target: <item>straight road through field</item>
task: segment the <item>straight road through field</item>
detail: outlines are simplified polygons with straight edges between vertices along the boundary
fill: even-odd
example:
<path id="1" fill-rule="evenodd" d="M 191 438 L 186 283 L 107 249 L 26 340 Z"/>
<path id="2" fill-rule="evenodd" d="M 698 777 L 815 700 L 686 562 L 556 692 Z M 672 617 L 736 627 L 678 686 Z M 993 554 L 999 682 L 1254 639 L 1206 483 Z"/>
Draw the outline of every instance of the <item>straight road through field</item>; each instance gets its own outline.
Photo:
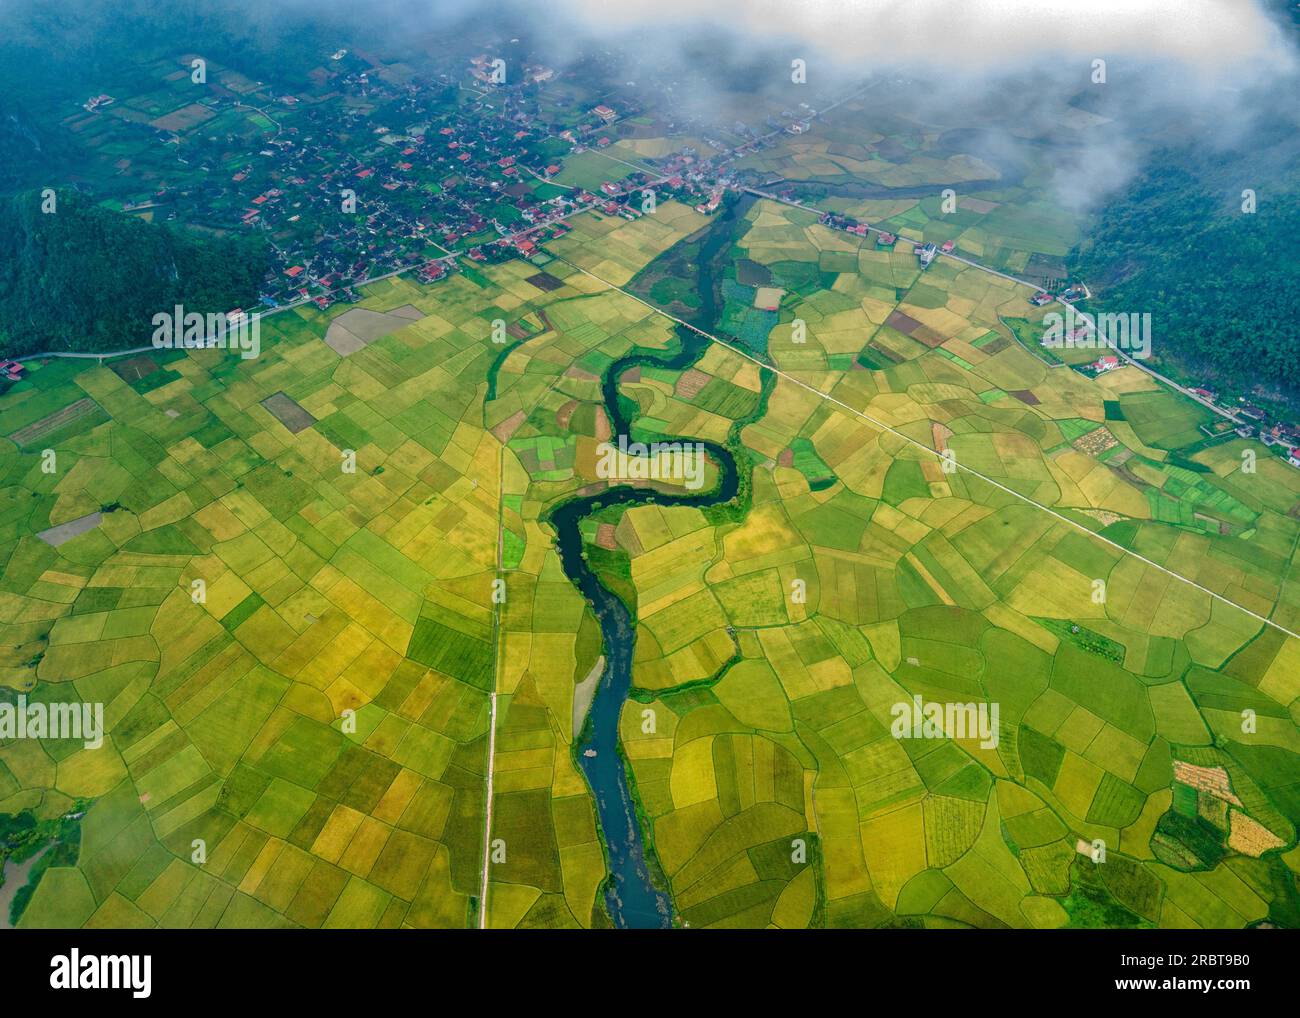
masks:
<path id="1" fill-rule="evenodd" d="M 566 264 L 684 327 L 694 331 L 757 365 L 760 369 L 769 371 L 835 405 L 873 426 L 937 458 L 942 458 L 941 453 L 908 435 L 775 366 L 767 363 L 746 350 L 704 331 L 682 320 L 593 272 L 560 257 Z M 1051 507 L 1037 501 L 960 462 L 953 460 L 956 469 L 980 479 L 991 486 L 1050 515 L 1059 521 L 1102 543 L 1198 590 L 1215 600 L 1239 610 L 1262 623 L 1298 639 L 1300 635 L 1268 617 L 1260 614 L 1165 566 L 1090 529 Z"/>

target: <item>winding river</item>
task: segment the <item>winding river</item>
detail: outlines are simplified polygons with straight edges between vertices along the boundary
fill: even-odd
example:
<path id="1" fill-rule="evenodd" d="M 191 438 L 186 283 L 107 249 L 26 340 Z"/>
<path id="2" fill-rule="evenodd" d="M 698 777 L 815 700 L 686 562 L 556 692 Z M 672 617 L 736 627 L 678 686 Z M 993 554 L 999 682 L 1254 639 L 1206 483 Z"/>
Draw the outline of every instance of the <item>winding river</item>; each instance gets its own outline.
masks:
<path id="1" fill-rule="evenodd" d="M 666 492 L 623 484 L 592 495 L 571 500 L 554 509 L 547 519 L 557 531 L 557 546 L 564 572 L 592 605 L 602 636 L 606 661 L 586 722 L 576 742 L 579 763 L 593 791 L 611 877 L 606 885 L 606 905 L 615 925 L 620 928 L 668 928 L 673 924 L 670 898 L 652 879 L 628 768 L 619 741 L 619 720 L 631 687 L 635 627 L 630 611 L 622 600 L 603 586 L 584 558 L 580 522 L 595 511 L 614 505 L 709 506 L 731 501 L 739 491 L 739 474 L 734 456 L 722 446 L 708 441 L 700 443 L 718 470 L 718 481 L 710 491 L 690 494 Z M 618 392 L 618 379 L 631 368 L 648 364 L 670 370 L 687 370 L 702 356 L 710 341 L 690 330 L 678 327 L 679 350 L 670 354 L 636 352 L 610 364 L 601 380 L 604 403 L 615 435 L 630 435 L 632 422 Z"/>
<path id="2" fill-rule="evenodd" d="M 593 792 L 609 870 L 605 891 L 608 913 L 617 928 L 669 928 L 673 925 L 672 901 L 652 873 L 629 768 L 619 741 L 620 716 L 631 689 L 636 627 L 626 604 L 601 583 L 584 558 L 580 523 L 593 513 L 614 505 L 715 506 L 736 499 L 742 483 L 736 459 L 723 445 L 701 441 L 719 476 L 712 491 L 686 494 L 624 484 L 562 503 L 545 517 L 557 532 L 557 547 L 564 572 L 591 604 L 600 628 L 606 661 L 585 724 L 575 740 L 577 759 Z M 631 367 L 646 366 L 681 372 L 697 363 L 710 341 L 692 329 L 677 326 L 679 345 L 675 353 L 636 351 L 611 363 L 601 378 L 602 400 L 616 441 L 623 434 L 630 443 L 635 407 L 619 394 L 619 380 Z M 747 195 L 732 203 L 717 217 L 695 256 L 700 309 L 691 318 L 706 328 L 712 327 L 722 309 L 718 289 L 721 266 L 734 239 L 733 231 L 755 199 Z M 911 188 L 891 188 L 859 182 L 831 192 L 854 197 L 921 197 L 933 194 L 939 185 Z M 1003 159 L 999 181 L 967 182 L 959 187 L 1014 186 L 1024 174 L 1020 166 L 1008 166 Z M 700 440 L 683 436 L 675 441 L 692 442 Z M 971 140 L 957 133 L 957 140 Z"/>

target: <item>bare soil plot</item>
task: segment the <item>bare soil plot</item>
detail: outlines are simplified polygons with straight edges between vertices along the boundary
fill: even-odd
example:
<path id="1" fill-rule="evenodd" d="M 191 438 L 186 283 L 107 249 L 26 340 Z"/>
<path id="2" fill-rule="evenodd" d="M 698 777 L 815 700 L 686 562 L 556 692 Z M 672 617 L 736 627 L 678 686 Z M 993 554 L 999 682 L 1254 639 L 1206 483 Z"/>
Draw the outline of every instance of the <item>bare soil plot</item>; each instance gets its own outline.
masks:
<path id="1" fill-rule="evenodd" d="M 190 104 L 156 119 L 150 122 L 150 126 L 158 129 L 175 132 L 183 132 L 208 120 L 217 115 L 214 111 L 200 104 Z"/>
<path id="2" fill-rule="evenodd" d="M 737 281 L 742 285 L 760 287 L 770 286 L 772 279 L 771 270 L 766 266 L 747 258 L 736 261 Z"/>
<path id="3" fill-rule="evenodd" d="M 102 513 L 98 511 L 79 518 L 38 532 L 36 536 L 40 539 L 53 547 L 57 547 L 90 530 L 99 525 L 102 519 Z"/>
<path id="4" fill-rule="evenodd" d="M 404 305 L 387 312 L 379 312 L 361 308 L 350 309 L 331 322 L 323 341 L 342 356 L 347 356 L 377 340 L 424 317 L 424 313 L 412 305 Z"/>
<path id="5" fill-rule="evenodd" d="M 1076 449 L 1089 455 L 1097 457 L 1109 449 L 1119 444 L 1117 439 L 1104 427 L 1099 427 L 1075 440 L 1073 444 Z"/>
<path id="6" fill-rule="evenodd" d="M 490 429 L 491 433 L 501 442 L 506 443 L 514 433 L 525 421 L 527 416 L 523 410 L 516 412 Z"/>
<path id="7" fill-rule="evenodd" d="M 564 282 L 548 272 L 540 272 L 536 274 L 526 278 L 526 282 L 546 292 L 553 291 L 562 287 Z"/>
<path id="8" fill-rule="evenodd" d="M 922 343 L 932 349 L 941 345 L 946 340 L 939 333 L 913 318 L 895 309 L 886 319 L 886 324 L 900 332 Z"/>
<path id="9" fill-rule="evenodd" d="M 138 381 L 142 378 L 159 370 L 159 366 L 149 355 L 142 355 L 114 362 L 108 366 L 122 379 L 129 384 Z"/>
<path id="10" fill-rule="evenodd" d="M 280 421 L 291 433 L 296 434 L 317 422 L 313 416 L 294 400 L 281 391 L 276 393 L 262 401 L 262 406 Z"/>
<path id="11" fill-rule="evenodd" d="M 695 368 L 691 368 L 681 374 L 675 387 L 675 395 L 688 400 L 694 398 L 713 377 Z"/>

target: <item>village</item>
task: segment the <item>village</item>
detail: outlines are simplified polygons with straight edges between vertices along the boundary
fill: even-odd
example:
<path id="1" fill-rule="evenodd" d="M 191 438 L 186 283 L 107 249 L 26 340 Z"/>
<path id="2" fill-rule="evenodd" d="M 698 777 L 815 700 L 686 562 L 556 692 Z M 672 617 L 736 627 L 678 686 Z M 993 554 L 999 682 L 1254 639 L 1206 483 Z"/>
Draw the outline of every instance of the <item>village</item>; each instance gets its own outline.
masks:
<path id="1" fill-rule="evenodd" d="M 692 124 L 715 150 L 707 159 L 688 146 L 657 159 L 640 157 L 641 170 L 605 152 L 617 141 L 621 124 L 643 112 L 634 102 L 605 100 L 587 108 L 558 101 L 545 115 L 539 93 L 557 78 L 555 69 L 531 63 L 509 83 L 495 81 L 496 59 L 486 52 L 472 57 L 464 73 L 396 83 L 342 48 L 328 58 L 335 68 L 319 95 L 280 93 L 265 85 L 253 96 L 214 85 L 201 103 L 213 114 L 273 110 L 274 136 L 254 139 L 169 130 L 126 122 L 114 127 L 152 135 L 155 143 L 182 148 L 189 172 L 124 208 L 165 210 L 165 218 L 224 230 L 253 230 L 268 238 L 272 264 L 259 298 L 261 308 L 272 309 L 310 302 L 320 309 L 359 301 L 358 284 L 407 271 L 429 284 L 473 264 L 519 257 L 546 264 L 545 242 L 567 232 L 566 219 L 585 210 L 632 220 L 645 214 L 643 202 L 677 199 L 707 216 L 719 208 L 727 191 L 760 183 L 730 169 L 730 163 L 771 143 L 774 136 L 805 133 L 818 112 L 806 103 L 766 119 L 761 128 L 737 123 L 727 129 L 742 142 L 729 146 L 712 138 L 708 124 Z M 1300 469 L 1300 428 L 1242 397 L 1222 400 L 1207 386 L 1185 389 L 1225 419 L 1204 430 L 1214 440 L 1231 433 L 1277 448 Z M 609 178 L 591 187 L 557 183 L 567 161 L 588 152 L 609 159 Z M 839 213 L 821 213 L 821 224 L 865 239 L 874 233 L 877 249 L 893 249 L 900 237 Z M 1033 306 L 1082 301 L 1092 295 L 1077 283 L 1031 296 Z M 921 270 L 956 250 L 952 239 L 912 244 Z M 1126 360 L 1109 353 L 1075 369 L 1094 376 L 1123 366 Z M 102 92 L 84 102 L 85 113 L 104 117 L 118 99 Z M 0 365 L 0 380 L 18 381 L 24 368 L 16 362 Z M 802 205 L 787 187 L 775 197 Z M 479 94 L 466 102 L 465 78 Z"/>
<path id="2" fill-rule="evenodd" d="M 329 58 L 337 66 L 318 95 L 280 93 L 264 85 L 254 97 L 214 84 L 196 108 L 206 116 L 250 113 L 274 127 L 274 136 L 213 135 L 200 128 L 183 132 L 126 121 L 114 122 L 111 129 L 176 148 L 187 173 L 123 205 L 123 211 L 152 214 L 221 231 L 252 230 L 268 237 L 273 265 L 259 299 L 266 309 L 309 301 L 322 308 L 357 300 L 355 284 L 412 269 L 427 283 L 455 270 L 460 256 L 472 262 L 537 254 L 539 244 L 565 230 L 563 219 L 586 209 L 631 219 L 642 215 L 641 191 L 653 186 L 657 201 L 675 197 L 707 214 L 718 209 L 726 185 L 713 166 L 689 148 L 657 159 L 642 158 L 645 169 L 632 171 L 609 156 L 609 179 L 592 188 L 554 183 L 569 158 L 611 147 L 620 122 L 641 112 L 634 106 L 598 103 L 587 110 L 559 99 L 545 116 L 538 92 L 556 77 L 553 68 L 528 64 L 511 84 L 492 82 L 493 60 L 485 53 L 470 60 L 465 83 L 448 74 L 396 84 L 341 48 Z M 86 113 L 107 117 L 116 97 L 100 93 L 83 104 Z M 480 88 L 479 98 L 467 101 L 466 88 Z"/>

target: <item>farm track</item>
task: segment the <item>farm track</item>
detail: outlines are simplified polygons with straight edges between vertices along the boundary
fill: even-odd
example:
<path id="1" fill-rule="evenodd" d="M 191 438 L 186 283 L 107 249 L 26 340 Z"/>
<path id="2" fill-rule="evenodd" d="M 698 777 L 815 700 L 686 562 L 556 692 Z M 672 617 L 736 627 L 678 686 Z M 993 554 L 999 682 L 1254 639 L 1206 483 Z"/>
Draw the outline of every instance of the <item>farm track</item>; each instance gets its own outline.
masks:
<path id="1" fill-rule="evenodd" d="M 500 665 L 500 608 L 494 601 L 492 615 L 493 642 L 494 652 L 493 684 L 489 696 L 489 737 L 486 776 L 486 793 L 484 817 L 484 836 L 478 912 L 479 928 L 486 929 L 488 922 L 488 900 L 494 784 L 495 747 L 497 726 L 498 692 Z M 496 570 L 498 578 L 502 575 L 504 530 L 504 462 L 505 444 L 501 445 L 498 458 L 499 485 L 497 506 L 498 510 L 498 529 L 496 549 Z"/>

